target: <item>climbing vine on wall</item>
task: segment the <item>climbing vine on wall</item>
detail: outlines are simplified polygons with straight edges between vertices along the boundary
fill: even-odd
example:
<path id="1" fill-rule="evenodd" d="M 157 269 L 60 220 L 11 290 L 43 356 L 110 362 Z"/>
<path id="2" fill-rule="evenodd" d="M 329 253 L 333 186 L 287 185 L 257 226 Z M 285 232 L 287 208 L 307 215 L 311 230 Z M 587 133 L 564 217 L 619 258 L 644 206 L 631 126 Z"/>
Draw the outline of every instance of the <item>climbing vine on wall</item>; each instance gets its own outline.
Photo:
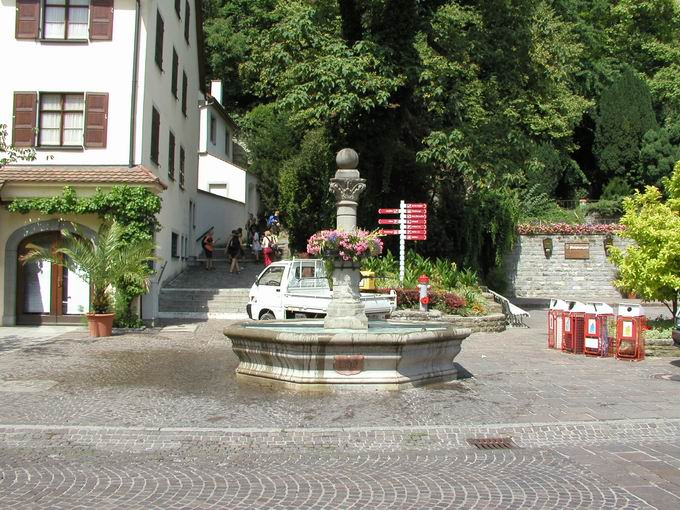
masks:
<path id="1" fill-rule="evenodd" d="M 159 225 L 156 216 L 161 207 L 161 198 L 146 188 L 134 186 L 120 185 L 112 187 L 108 192 L 97 188 L 93 196 L 87 197 L 78 197 L 73 187 L 65 186 L 61 194 L 53 197 L 25 199 L 17 199 L 6 205 L 9 212 L 25 214 L 34 211 L 44 214 L 97 214 L 102 218 L 110 221 L 114 220 L 126 226 L 125 238 L 129 241 L 152 238 Z"/>

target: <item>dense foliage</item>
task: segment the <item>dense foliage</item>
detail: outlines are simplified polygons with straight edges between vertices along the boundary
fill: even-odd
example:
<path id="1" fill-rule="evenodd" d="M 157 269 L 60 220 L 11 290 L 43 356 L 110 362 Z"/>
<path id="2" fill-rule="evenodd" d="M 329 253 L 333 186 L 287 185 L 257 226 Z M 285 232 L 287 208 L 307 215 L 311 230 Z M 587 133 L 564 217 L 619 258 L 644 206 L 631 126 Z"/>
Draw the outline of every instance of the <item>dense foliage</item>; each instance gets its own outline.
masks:
<path id="1" fill-rule="evenodd" d="M 625 213 L 621 221 L 625 228 L 620 235 L 633 240 L 636 243 L 624 251 L 612 247 L 609 258 L 618 266 L 619 276 L 617 283 L 622 289 L 635 293 L 646 300 L 666 302 L 675 315 L 677 308 L 677 297 L 680 290 L 680 206 L 680 161 L 676 165 L 672 176 L 665 181 L 668 196 L 666 200 L 659 189 L 649 185 L 643 193 L 636 192 L 634 196 L 625 199 L 624 204 Z"/>
<path id="2" fill-rule="evenodd" d="M 621 179 L 632 188 L 660 182 L 677 159 L 680 118 L 680 9 L 676 0 L 486 0 L 204 0 L 210 74 L 225 81 L 225 102 L 241 125 L 253 168 L 262 181 L 263 204 L 268 213 L 280 206 L 283 223 L 293 232 L 292 247 L 301 249 L 306 238 L 321 226 L 329 227 L 332 206 L 324 181 L 332 170 L 332 155 L 342 147 L 353 147 L 360 153 L 360 169 L 369 186 L 360 203 L 359 224 L 368 228 L 376 226 L 376 207 L 395 207 L 401 199 L 429 203 L 431 219 L 428 240 L 417 247 L 423 253 L 454 258 L 460 265 L 476 267 L 485 278 L 513 243 L 517 222 L 534 214 L 562 215 L 554 201 L 598 197 L 612 179 Z"/>
<path id="3" fill-rule="evenodd" d="M 156 194 L 144 187 L 117 185 L 105 192 L 98 188 L 92 196 L 84 197 L 78 197 L 74 189 L 69 186 L 65 186 L 61 195 L 56 195 L 51 197 L 28 199 L 18 199 L 7 204 L 8 211 L 16 213 L 27 214 L 33 210 L 45 214 L 96 214 L 106 221 L 119 223 L 125 227 L 123 234 L 123 240 L 128 242 L 151 239 L 158 226 L 156 215 L 160 210 L 162 200 Z"/>
<path id="4" fill-rule="evenodd" d="M 362 263 L 362 270 L 373 272 L 377 286 L 385 291 L 392 289 L 397 290 L 397 299 L 400 306 L 408 308 L 418 306 L 418 278 L 425 273 L 430 279 L 430 290 L 428 294 L 431 300 L 431 306 L 446 313 L 454 313 L 458 315 L 480 315 L 486 313 L 487 309 L 486 301 L 479 285 L 477 273 L 469 269 L 460 270 L 455 262 L 438 258 L 433 260 L 422 256 L 410 249 L 405 256 L 405 272 L 403 284 L 399 283 L 399 260 L 389 252 L 382 258 L 373 257 L 365 259 Z"/>

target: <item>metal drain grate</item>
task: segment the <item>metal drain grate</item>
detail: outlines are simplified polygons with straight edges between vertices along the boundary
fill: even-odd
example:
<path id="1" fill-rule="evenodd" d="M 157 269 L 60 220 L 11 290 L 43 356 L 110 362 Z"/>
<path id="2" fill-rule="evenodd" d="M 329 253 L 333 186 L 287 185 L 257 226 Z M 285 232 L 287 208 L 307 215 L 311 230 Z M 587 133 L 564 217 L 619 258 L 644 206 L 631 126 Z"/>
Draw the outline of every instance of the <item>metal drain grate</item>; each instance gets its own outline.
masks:
<path id="1" fill-rule="evenodd" d="M 489 437 L 485 438 L 468 438 L 467 442 L 478 449 L 508 449 L 517 448 L 517 445 L 513 442 L 511 438 L 497 437 Z"/>

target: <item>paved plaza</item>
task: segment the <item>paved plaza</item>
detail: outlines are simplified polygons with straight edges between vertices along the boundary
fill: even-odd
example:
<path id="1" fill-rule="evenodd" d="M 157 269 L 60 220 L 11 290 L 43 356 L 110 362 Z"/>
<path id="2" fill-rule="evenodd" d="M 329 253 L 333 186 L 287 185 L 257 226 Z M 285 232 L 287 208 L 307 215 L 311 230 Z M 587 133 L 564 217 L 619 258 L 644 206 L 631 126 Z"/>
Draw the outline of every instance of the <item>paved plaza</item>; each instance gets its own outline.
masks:
<path id="1" fill-rule="evenodd" d="M 236 379 L 234 371 L 237 361 L 221 332 L 227 321 L 205 321 L 194 327 L 176 327 L 90 340 L 83 330 L 69 330 L 48 341 L 12 339 L 12 349 L 0 347 L 0 508 L 24 509 L 47 508 L 187 508 L 369 508 L 491 508 L 506 509 L 637 508 L 680 509 L 680 358 L 650 358 L 640 363 L 574 356 L 546 349 L 544 311 L 533 311 L 529 329 L 513 329 L 501 334 L 475 334 L 465 341 L 457 361 L 466 377 L 452 383 L 401 391 L 297 392 Z M 509 438 L 512 449 L 478 450 L 467 440 L 482 437 Z"/>

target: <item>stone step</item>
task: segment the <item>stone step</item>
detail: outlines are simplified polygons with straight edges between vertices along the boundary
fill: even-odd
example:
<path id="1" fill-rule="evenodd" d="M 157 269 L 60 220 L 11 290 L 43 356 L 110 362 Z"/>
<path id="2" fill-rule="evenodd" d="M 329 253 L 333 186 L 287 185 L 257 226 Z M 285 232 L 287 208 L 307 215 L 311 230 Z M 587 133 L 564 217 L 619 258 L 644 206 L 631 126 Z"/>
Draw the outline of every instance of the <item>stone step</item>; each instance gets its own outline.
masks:
<path id="1" fill-rule="evenodd" d="M 163 288 L 160 293 L 159 300 L 159 311 L 164 312 L 228 314 L 240 313 L 245 315 L 245 308 L 248 301 L 249 289 L 201 289 L 179 288 Z"/>

